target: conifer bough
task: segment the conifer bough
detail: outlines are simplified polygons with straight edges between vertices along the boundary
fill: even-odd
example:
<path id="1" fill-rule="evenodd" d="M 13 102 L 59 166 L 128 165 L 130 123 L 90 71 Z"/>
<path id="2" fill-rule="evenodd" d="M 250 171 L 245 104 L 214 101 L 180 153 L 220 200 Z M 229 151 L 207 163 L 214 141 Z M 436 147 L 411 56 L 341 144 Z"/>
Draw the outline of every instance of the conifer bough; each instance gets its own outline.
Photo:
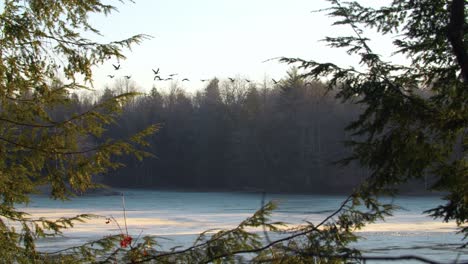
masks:
<path id="1" fill-rule="evenodd" d="M 446 203 L 427 211 L 431 216 L 447 221 L 455 221 L 464 235 L 468 235 L 467 221 L 468 217 L 468 77 L 468 51 L 467 2 L 463 0 L 418 0 L 414 1 L 394 0 L 390 5 L 377 8 L 364 7 L 357 1 L 346 2 L 335 0 L 330 0 L 332 7 L 326 10 L 331 17 L 337 18 L 333 25 L 347 25 L 353 30 L 351 36 L 329 37 L 325 39 L 332 48 L 346 48 L 348 53 L 359 56 L 363 70 L 342 67 L 332 64 L 293 58 L 281 58 L 283 62 L 298 64 L 304 71 L 303 77 L 320 79 L 326 77 L 329 81 L 329 89 L 338 90 L 338 98 L 361 105 L 363 109 L 359 117 L 347 127 L 355 139 L 347 142 L 354 153 L 347 159 L 341 161 L 345 165 L 356 161 L 372 172 L 357 192 L 364 196 L 372 196 L 385 193 L 395 195 L 398 185 L 414 179 L 429 179 L 429 189 L 444 192 Z M 394 53 L 406 56 L 408 65 L 398 65 L 384 60 L 372 50 L 372 44 L 365 36 L 365 28 L 374 30 L 383 35 L 393 35 Z"/>
<path id="2" fill-rule="evenodd" d="M 114 8 L 98 0 L 84 1 L 61 0 L 55 1 L 16 1 L 5 0 L 1 5 L 0 28 L 0 171 L 0 258 L 7 263 L 26 263 L 47 260 L 46 256 L 36 251 L 35 239 L 60 234 L 63 229 L 72 227 L 76 223 L 95 216 L 87 215 L 51 220 L 43 218 L 33 218 L 17 209 L 16 205 L 29 202 L 29 195 L 36 192 L 39 185 L 50 185 L 50 196 L 57 199 L 65 199 L 74 193 L 79 193 L 96 186 L 92 181 L 92 176 L 104 173 L 123 165 L 115 162 L 115 156 L 129 154 L 142 158 L 150 154 L 136 148 L 146 145 L 144 138 L 156 131 L 156 126 L 151 126 L 129 138 L 121 139 L 104 138 L 106 126 L 115 121 L 115 117 L 121 110 L 123 104 L 136 94 L 132 93 L 122 94 L 78 112 L 74 112 L 77 98 L 71 95 L 83 89 L 91 89 L 86 85 L 92 83 L 92 67 L 100 64 L 109 59 L 123 59 L 122 50 L 140 42 L 149 36 L 137 35 L 123 40 L 102 44 L 82 37 L 83 32 L 100 33 L 87 22 L 91 13 L 109 14 Z M 100 247 L 84 245 L 80 250 L 84 259 L 91 260 L 116 243 L 116 239 L 109 238 L 98 243 Z M 65 80 L 58 79 L 61 74 Z M 66 258 L 74 259 L 71 255 Z"/>

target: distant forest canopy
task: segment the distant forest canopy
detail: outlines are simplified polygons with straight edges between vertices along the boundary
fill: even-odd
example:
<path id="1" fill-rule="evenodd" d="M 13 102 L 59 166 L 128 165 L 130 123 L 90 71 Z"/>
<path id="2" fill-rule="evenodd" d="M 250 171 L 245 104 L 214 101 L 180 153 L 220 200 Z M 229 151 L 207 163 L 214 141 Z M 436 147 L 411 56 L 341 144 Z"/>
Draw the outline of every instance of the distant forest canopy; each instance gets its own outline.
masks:
<path id="1" fill-rule="evenodd" d="M 160 130 L 148 139 L 151 144 L 146 150 L 156 156 L 142 161 L 130 156 L 119 160 L 125 167 L 97 177 L 98 181 L 113 187 L 193 189 L 198 190 L 224 190 L 332 193 L 350 191 L 365 179 L 367 172 L 356 164 L 342 168 L 333 163 L 349 154 L 343 143 L 352 136 L 344 129 L 359 113 L 359 106 L 355 104 L 344 104 L 336 99 L 332 91 L 326 91 L 325 84 L 303 80 L 293 68 L 282 81 L 254 84 L 240 79 L 235 81 L 212 79 L 202 91 L 190 96 L 178 84 L 173 84 L 168 92 L 163 93 L 154 87 L 150 93 L 138 97 L 125 106 L 117 124 L 110 125 L 106 133 L 112 138 L 123 138 L 131 135 L 151 124 L 160 124 Z M 132 88 L 124 81 L 112 89 L 106 88 L 98 102 Z M 74 96 L 73 107 L 85 111 L 95 105 L 92 101 Z M 64 109 L 56 115 L 64 115 L 77 109 Z M 87 144 L 104 143 L 86 139 Z M 424 184 L 418 183 L 418 189 L 424 189 Z"/>

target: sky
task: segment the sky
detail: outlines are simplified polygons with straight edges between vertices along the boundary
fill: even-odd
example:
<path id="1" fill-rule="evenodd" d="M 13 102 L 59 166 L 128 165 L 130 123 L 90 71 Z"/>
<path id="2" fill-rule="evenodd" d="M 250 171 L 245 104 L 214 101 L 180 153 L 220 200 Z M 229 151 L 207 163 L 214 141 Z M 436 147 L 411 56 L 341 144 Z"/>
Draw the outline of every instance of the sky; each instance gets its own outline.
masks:
<path id="1" fill-rule="evenodd" d="M 199 80 L 216 77 L 222 80 L 228 77 L 247 78 L 259 83 L 272 78 L 281 79 L 291 66 L 270 59 L 283 56 L 317 60 L 323 62 L 333 62 L 344 66 L 357 64 L 356 58 L 349 57 L 344 50 L 332 49 L 320 40 L 327 36 L 334 36 L 342 34 L 353 34 L 350 27 L 332 27 L 333 19 L 327 16 L 325 12 L 311 12 L 331 5 L 325 0 L 231 0 L 137 0 L 133 3 L 129 2 L 122 4 L 115 0 L 108 0 L 119 9 L 108 16 L 94 15 L 90 17 L 92 23 L 101 31 L 102 37 L 92 36 L 97 40 L 103 42 L 122 39 L 141 33 L 153 36 L 130 51 L 124 51 L 128 59 L 121 61 L 111 60 L 94 69 L 94 88 L 99 89 L 107 85 L 112 86 L 113 82 L 125 75 L 132 75 L 131 79 L 141 91 L 149 91 L 154 85 L 161 90 L 167 88 L 171 82 L 153 81 L 153 70 L 159 68 L 161 77 L 176 73 L 177 81 L 188 92 L 200 90 L 207 84 Z M 385 51 L 388 45 L 384 43 L 377 43 L 377 47 Z M 121 64 L 120 70 L 115 71 L 112 64 Z M 107 74 L 116 75 L 114 79 L 107 78 Z M 180 82 L 184 78 L 188 78 L 191 82 Z"/>

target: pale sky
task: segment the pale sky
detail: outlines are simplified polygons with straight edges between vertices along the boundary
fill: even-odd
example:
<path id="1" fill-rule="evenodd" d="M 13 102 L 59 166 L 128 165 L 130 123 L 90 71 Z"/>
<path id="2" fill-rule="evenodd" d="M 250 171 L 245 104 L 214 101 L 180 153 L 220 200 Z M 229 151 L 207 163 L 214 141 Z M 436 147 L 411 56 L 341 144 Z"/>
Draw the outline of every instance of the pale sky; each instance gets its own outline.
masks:
<path id="1" fill-rule="evenodd" d="M 154 38 L 145 41 L 131 51 L 125 52 L 128 60 L 120 61 L 121 67 L 120 71 L 114 71 L 112 64 L 118 64 L 114 59 L 95 69 L 95 88 L 100 89 L 105 85 L 112 85 L 115 79 L 108 79 L 107 74 L 115 74 L 117 78 L 129 74 L 143 92 L 150 90 L 153 84 L 160 88 L 168 87 L 170 82 L 153 81 L 154 76 L 152 69 L 160 68 L 160 73 L 162 77 L 172 73 L 178 73 L 179 83 L 189 92 L 201 89 L 206 85 L 200 79 L 236 77 L 248 78 L 261 84 L 265 77 L 279 79 L 285 75 L 290 66 L 274 61 L 264 62 L 265 60 L 282 56 L 303 58 L 326 62 L 330 61 L 342 65 L 356 65 L 356 60 L 347 56 L 344 50 L 332 49 L 319 40 L 327 36 L 342 34 L 352 34 L 350 27 L 331 27 L 333 20 L 326 16 L 326 12 L 316 13 L 311 11 L 328 7 L 329 3 L 324 0 L 183 0 L 136 0 L 135 3 L 120 4 L 116 1 L 109 1 L 120 10 L 108 16 L 91 16 L 91 23 L 101 30 L 104 38 L 96 38 L 101 41 L 119 40 L 138 33 L 149 34 Z M 386 49 L 387 44 L 378 43 L 378 48 Z M 180 82 L 184 78 L 190 78 L 190 82 Z"/>

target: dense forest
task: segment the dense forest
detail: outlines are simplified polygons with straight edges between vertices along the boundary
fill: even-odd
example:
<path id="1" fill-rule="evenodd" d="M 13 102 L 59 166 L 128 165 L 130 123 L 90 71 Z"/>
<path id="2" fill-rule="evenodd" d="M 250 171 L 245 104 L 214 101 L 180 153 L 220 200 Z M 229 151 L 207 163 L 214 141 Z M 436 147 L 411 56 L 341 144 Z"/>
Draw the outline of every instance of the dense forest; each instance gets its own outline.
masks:
<path id="1" fill-rule="evenodd" d="M 338 192 L 352 189 L 365 176 L 365 172 L 357 166 L 342 168 L 332 163 L 346 156 L 344 141 L 350 138 L 343 129 L 360 111 L 355 104 L 343 104 L 335 98 L 335 93 L 326 90 L 324 84 L 303 80 L 293 68 L 284 78 L 276 83 L 266 80 L 261 84 L 255 84 L 239 78 L 233 81 L 214 79 L 207 81 L 205 88 L 191 95 L 185 92 L 177 82 L 173 82 L 169 89 L 164 90 L 154 86 L 149 93 L 140 95 L 124 106 L 118 122 L 107 127 L 107 136 L 114 138 L 125 138 L 152 124 L 159 124 L 160 128 L 149 140 L 151 144 L 146 150 L 155 156 L 140 161 L 133 157 L 124 157 L 119 160 L 126 167 L 98 176 L 99 180 L 107 185 L 119 187 L 160 188 L 177 188 L 207 190 L 226 190 L 292 192 Z M 97 98 L 73 96 L 79 111 L 84 112 L 94 105 L 120 93 L 134 90 L 135 83 L 127 80 L 118 80 Z M 88 139 L 88 144 L 103 143 Z"/>
<path id="2" fill-rule="evenodd" d="M 214 78 L 201 90 L 193 94 L 186 93 L 179 83 L 173 82 L 168 90 L 154 86 L 149 93 L 141 94 L 123 106 L 117 123 L 107 125 L 106 136 L 113 139 L 126 138 L 152 124 L 159 124 L 159 131 L 149 138 L 150 144 L 145 150 L 154 156 L 141 161 L 134 157 L 124 156 L 118 160 L 124 167 L 96 177 L 101 182 L 112 187 L 165 188 L 182 189 L 328 193 L 350 191 L 366 177 L 366 171 L 356 164 L 342 168 L 335 163 L 349 154 L 345 146 L 346 141 L 354 138 L 344 129 L 360 112 L 358 104 L 343 103 L 335 98 L 333 91 L 327 91 L 324 84 L 317 82 L 309 82 L 292 69 L 281 81 L 266 80 L 261 84 L 250 82 L 240 78 L 233 81 Z M 121 93 L 134 91 L 136 84 L 132 80 L 120 79 L 104 89 L 98 98 L 73 95 L 73 111 L 84 112 L 98 104 Z M 89 145 L 106 143 L 88 138 L 84 142 Z M 59 116 L 69 112 L 64 109 Z"/>

